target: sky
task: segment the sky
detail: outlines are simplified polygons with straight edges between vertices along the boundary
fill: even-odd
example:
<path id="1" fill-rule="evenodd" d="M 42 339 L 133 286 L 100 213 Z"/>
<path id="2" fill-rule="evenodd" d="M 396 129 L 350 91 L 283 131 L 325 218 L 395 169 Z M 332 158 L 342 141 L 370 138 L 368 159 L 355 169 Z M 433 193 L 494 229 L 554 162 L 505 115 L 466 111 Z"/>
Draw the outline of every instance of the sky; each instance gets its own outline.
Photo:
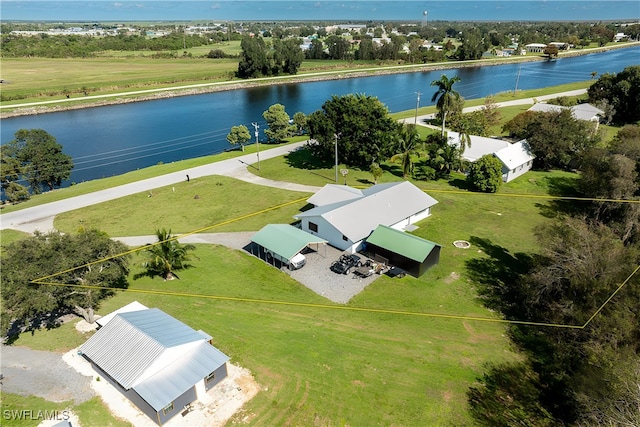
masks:
<path id="1" fill-rule="evenodd" d="M 0 17 L 2 21 L 16 20 L 61 21 L 87 22 L 94 21 L 160 21 L 195 20 L 212 22 L 229 21 L 263 21 L 306 20 L 313 21 L 324 20 L 341 21 L 356 20 L 361 21 L 368 20 L 379 21 L 386 20 L 418 21 L 431 20 L 460 21 L 501 21 L 516 20 L 539 21 L 562 20 L 566 21 L 640 19 L 640 0 L 512 0 L 508 1 L 490 0 L 464 1 L 460 0 L 436 1 L 418 1 L 412 0 L 396 1 L 344 0 L 278 0 L 256 1 L 221 0 L 181 1 L 162 0 L 158 1 L 113 0 L 109 1 L 84 1 L 62 0 L 32 1 L 0 0 Z"/>

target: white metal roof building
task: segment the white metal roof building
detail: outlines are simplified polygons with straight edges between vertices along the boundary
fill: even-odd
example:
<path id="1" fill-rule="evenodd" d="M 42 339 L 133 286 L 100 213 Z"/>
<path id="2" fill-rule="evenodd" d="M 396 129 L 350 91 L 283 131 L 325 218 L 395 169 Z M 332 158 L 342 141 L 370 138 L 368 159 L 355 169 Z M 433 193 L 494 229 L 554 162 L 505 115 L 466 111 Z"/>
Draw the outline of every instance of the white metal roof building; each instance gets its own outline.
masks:
<path id="1" fill-rule="evenodd" d="M 355 252 L 361 248 L 363 241 L 380 224 L 402 230 L 429 216 L 431 206 L 438 204 L 436 200 L 408 181 L 380 184 L 361 190 L 362 196 L 345 200 L 342 193 L 335 193 L 337 200 L 331 203 L 331 197 L 324 197 L 335 191 L 331 189 L 322 189 L 308 200 L 324 203 L 308 211 L 295 215 L 295 218 L 300 219 L 302 230 L 321 237 L 326 240 L 333 246 L 346 251 Z"/>
<path id="2" fill-rule="evenodd" d="M 514 179 L 530 170 L 532 166 L 535 157 L 532 153 L 529 145 L 526 140 L 522 140 L 516 143 L 511 144 L 507 147 L 500 150 L 494 153 L 494 156 L 498 158 L 503 164 L 502 173 L 502 178 L 504 182 L 509 182 Z"/>
<path id="3" fill-rule="evenodd" d="M 461 157 L 468 161 L 473 162 L 485 155 L 494 153 L 509 146 L 509 142 L 497 139 L 473 135 L 469 135 L 470 139 L 470 146 L 465 147 Z M 448 144 L 460 148 L 461 144 L 460 139 L 460 133 L 452 131 L 448 131 L 447 136 L 448 140 Z"/>
<path id="4" fill-rule="evenodd" d="M 117 313 L 84 344 L 79 348 L 79 352 L 117 384 L 125 395 L 152 419 L 160 425 L 178 413 L 185 406 L 196 400 L 198 396 L 225 378 L 227 374 L 226 363 L 230 358 L 210 344 L 211 337 L 202 331 L 196 331 L 185 324 L 156 308 Z"/>
<path id="5" fill-rule="evenodd" d="M 579 120 L 599 122 L 599 117 L 603 115 L 604 111 L 593 106 L 587 103 L 580 104 L 570 107 L 555 105 L 542 102 L 541 103 L 537 103 L 528 109 L 528 111 L 541 112 L 559 112 L 568 109 L 572 112 L 573 117 Z"/>

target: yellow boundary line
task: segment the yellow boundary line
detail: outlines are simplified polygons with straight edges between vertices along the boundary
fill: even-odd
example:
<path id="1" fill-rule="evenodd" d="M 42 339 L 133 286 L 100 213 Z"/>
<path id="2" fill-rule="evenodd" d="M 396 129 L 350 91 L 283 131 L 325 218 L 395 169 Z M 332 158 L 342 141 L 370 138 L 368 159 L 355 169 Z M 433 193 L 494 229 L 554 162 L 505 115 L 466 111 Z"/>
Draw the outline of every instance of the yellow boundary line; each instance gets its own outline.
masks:
<path id="1" fill-rule="evenodd" d="M 123 289 L 86 285 L 69 284 L 50 282 L 45 280 L 79 269 L 138 252 L 163 243 L 209 230 L 297 203 L 306 200 L 305 197 L 228 220 L 209 226 L 204 227 L 157 242 L 104 258 L 69 269 L 35 279 L 29 282 L 33 284 L 66 287 L 100 289 L 158 295 L 200 298 L 215 300 L 302 307 L 395 315 L 404 315 L 435 318 L 465 320 L 492 323 L 510 324 L 571 329 L 585 329 L 591 322 L 640 269 L 640 264 L 632 272 L 583 325 L 559 324 L 518 320 L 496 319 L 480 317 L 395 310 L 308 303 L 234 297 L 138 289 Z M 475 194 L 496 195 L 511 197 L 553 199 L 587 201 L 600 201 L 640 203 L 640 200 L 627 200 L 601 199 L 518 194 L 471 193 L 453 190 L 425 190 L 423 191 L 471 195 Z"/>

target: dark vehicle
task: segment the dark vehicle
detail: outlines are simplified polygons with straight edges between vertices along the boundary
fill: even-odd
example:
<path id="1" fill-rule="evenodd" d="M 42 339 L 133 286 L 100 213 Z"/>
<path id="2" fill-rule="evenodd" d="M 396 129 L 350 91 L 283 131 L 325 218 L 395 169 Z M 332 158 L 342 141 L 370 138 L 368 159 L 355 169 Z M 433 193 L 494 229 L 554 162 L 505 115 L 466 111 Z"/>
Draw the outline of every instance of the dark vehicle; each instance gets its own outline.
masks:
<path id="1" fill-rule="evenodd" d="M 400 268 L 393 266 L 387 272 L 387 276 L 388 274 L 391 278 L 392 277 L 402 278 L 406 276 L 406 271 Z"/>
<path id="2" fill-rule="evenodd" d="M 352 268 L 358 268 L 361 264 L 361 260 L 359 256 L 355 254 L 342 254 L 339 259 L 333 262 L 330 268 L 333 272 L 340 274 L 350 274 Z"/>

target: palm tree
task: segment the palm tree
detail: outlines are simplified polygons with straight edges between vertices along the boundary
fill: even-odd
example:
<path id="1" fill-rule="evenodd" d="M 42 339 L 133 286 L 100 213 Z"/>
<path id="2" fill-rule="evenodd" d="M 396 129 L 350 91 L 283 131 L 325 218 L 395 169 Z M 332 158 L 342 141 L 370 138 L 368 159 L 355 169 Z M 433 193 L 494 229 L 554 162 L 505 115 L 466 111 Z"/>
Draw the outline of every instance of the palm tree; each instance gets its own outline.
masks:
<path id="1" fill-rule="evenodd" d="M 397 154 L 391 157 L 391 161 L 394 162 L 401 161 L 403 172 L 403 177 L 406 179 L 411 173 L 413 169 L 413 161 L 412 156 L 417 153 L 417 146 L 420 141 L 419 135 L 416 129 L 415 125 L 408 125 L 403 127 L 398 134 L 396 142 L 396 150 Z"/>
<path id="2" fill-rule="evenodd" d="M 460 95 L 457 91 L 453 90 L 453 84 L 460 81 L 460 77 L 455 76 L 450 79 L 445 75 L 443 74 L 439 80 L 434 80 L 431 84 L 431 86 L 435 86 L 439 89 L 434 94 L 430 102 L 436 102 L 436 107 L 442 117 L 442 136 L 444 136 L 446 116 L 451 104 L 454 99 L 459 99 Z"/>
<path id="3" fill-rule="evenodd" d="M 195 246 L 190 244 L 184 245 L 179 244 L 176 238 L 171 236 L 171 230 L 162 229 L 156 231 L 157 243 L 147 245 L 145 250 L 148 256 L 147 260 L 141 264 L 145 271 L 134 275 L 134 279 L 147 276 L 152 278 L 158 276 L 162 277 L 165 280 L 172 280 L 178 277 L 175 271 L 192 267 L 192 265 L 185 262 L 191 259 L 189 252 L 195 249 Z"/>

